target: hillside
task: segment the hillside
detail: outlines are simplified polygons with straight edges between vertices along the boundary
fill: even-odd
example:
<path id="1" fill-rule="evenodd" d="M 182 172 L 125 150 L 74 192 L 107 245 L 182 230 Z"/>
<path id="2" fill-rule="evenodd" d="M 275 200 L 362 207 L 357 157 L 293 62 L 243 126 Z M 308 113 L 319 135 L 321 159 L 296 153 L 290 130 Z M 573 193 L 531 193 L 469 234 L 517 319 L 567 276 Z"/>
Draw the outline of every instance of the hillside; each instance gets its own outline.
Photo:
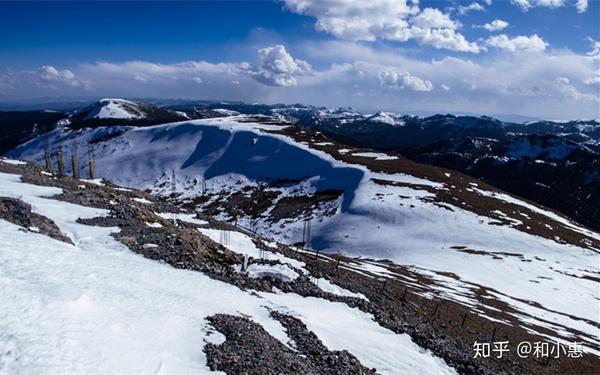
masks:
<path id="1" fill-rule="evenodd" d="M 523 320 L 523 312 L 505 304 L 473 305 L 447 292 L 448 282 L 437 279 L 435 274 L 419 268 L 383 261 L 314 252 L 277 243 L 255 235 L 242 228 L 198 216 L 178 207 L 177 200 L 160 198 L 141 191 L 115 186 L 106 181 L 76 180 L 56 175 L 20 161 L 4 159 L 0 160 L 0 260 L 5 268 L 0 283 L 4 307 L 0 315 L 4 324 L 0 363 L 8 373 L 48 370 L 66 372 L 208 372 L 213 369 L 235 374 L 242 370 L 252 374 L 276 373 L 446 373 L 485 374 L 530 371 L 541 373 L 592 373 L 598 364 L 597 344 L 585 341 L 583 358 L 560 357 L 548 362 L 517 358 L 514 353 L 506 353 L 503 359 L 472 357 L 472 342 L 489 340 L 488 335 L 519 341 L 538 341 L 562 335 L 547 319 L 556 319 L 528 308 L 532 315 Z M 589 340 L 582 332 L 568 340 Z M 455 279 L 454 286 L 465 292 L 465 286 Z M 491 297 L 496 293 L 488 288 L 483 296 Z M 249 266 L 243 271 L 244 256 L 248 256 Z"/>
<path id="2" fill-rule="evenodd" d="M 426 117 L 381 111 L 373 114 L 365 114 L 349 108 L 324 108 L 299 104 L 287 105 L 282 104 L 270 105 L 233 102 L 132 100 L 107 98 L 86 107 L 67 112 L 54 112 L 49 121 L 39 123 L 26 113 L 19 115 L 25 120 L 18 120 L 15 127 L 15 112 L 0 112 L 0 121 L 13 124 L 4 128 L 4 138 L 0 139 L 0 148 L 6 152 L 37 135 L 53 129 L 57 126 L 66 126 L 73 129 L 119 125 L 141 127 L 176 121 L 246 115 L 273 121 L 283 121 L 322 132 L 340 143 L 381 150 L 398 152 L 414 161 L 456 170 L 516 195 L 553 209 L 594 230 L 600 229 L 600 162 L 600 123 L 596 120 L 577 120 L 564 122 L 542 121 L 523 123 L 504 122 L 487 116 L 473 116 L 437 115 Z"/>
<path id="3" fill-rule="evenodd" d="M 600 236 L 547 209 L 522 200 L 456 172 L 414 163 L 398 155 L 378 153 L 371 150 L 341 146 L 319 133 L 305 131 L 286 124 L 263 123 L 255 118 L 242 116 L 184 122 L 140 128 L 117 127 L 76 130 L 57 129 L 14 150 L 11 156 L 42 162 L 45 141 L 67 150 L 93 143 L 99 176 L 124 186 L 147 189 L 163 196 L 172 195 L 172 171 L 176 177 L 177 200 L 181 206 L 201 212 L 208 218 L 235 223 L 272 240 L 289 244 L 297 244 L 328 253 L 390 260 L 398 267 L 405 267 L 411 274 L 409 280 L 431 280 L 436 295 L 476 310 L 502 325 L 514 320 L 531 332 L 567 341 L 575 334 L 595 353 L 598 349 L 596 310 L 597 271 L 595 263 L 600 247 Z M 309 237 L 305 228 L 309 221 L 311 227 Z"/>

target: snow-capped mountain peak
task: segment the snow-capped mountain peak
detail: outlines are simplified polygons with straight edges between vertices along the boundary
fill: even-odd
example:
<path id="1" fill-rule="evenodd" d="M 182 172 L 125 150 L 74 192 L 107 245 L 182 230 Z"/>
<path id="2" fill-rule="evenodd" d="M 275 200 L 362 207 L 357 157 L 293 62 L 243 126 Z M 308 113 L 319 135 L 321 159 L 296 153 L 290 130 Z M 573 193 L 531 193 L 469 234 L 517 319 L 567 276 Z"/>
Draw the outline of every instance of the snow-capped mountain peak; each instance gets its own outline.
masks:
<path id="1" fill-rule="evenodd" d="M 405 124 L 404 119 L 403 121 L 402 116 L 395 113 L 389 112 L 380 111 L 369 117 L 368 116 L 368 121 L 374 122 L 383 123 L 395 126 L 401 126 Z"/>
<path id="2" fill-rule="evenodd" d="M 105 98 L 98 101 L 98 102 L 91 106 L 89 113 L 86 115 L 85 119 L 141 119 L 146 117 L 145 112 L 141 109 L 139 104 L 129 100 L 114 98 Z"/>

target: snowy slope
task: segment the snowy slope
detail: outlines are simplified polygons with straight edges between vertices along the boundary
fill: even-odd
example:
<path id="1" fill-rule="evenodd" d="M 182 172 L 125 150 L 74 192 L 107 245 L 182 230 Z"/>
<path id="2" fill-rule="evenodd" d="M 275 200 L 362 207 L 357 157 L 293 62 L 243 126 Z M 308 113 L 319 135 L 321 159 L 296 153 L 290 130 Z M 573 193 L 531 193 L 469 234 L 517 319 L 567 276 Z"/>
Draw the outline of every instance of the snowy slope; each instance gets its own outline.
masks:
<path id="1" fill-rule="evenodd" d="M 597 318 L 597 250 L 576 246 L 559 239 L 547 239 L 518 229 L 519 221 L 534 213 L 540 214 L 553 230 L 564 228 L 587 236 L 590 245 L 600 236 L 553 213 L 505 195 L 501 195 L 473 186 L 468 190 L 483 197 L 492 197 L 498 204 L 509 201 L 519 207 L 519 213 L 499 211 L 493 219 L 462 208 L 460 200 L 453 204 L 435 204 L 432 197 L 453 187 L 444 182 L 432 181 L 406 174 L 374 172 L 362 165 L 338 161 L 331 155 L 283 135 L 271 133 L 282 130 L 279 126 L 242 122 L 243 118 L 201 120 L 169 124 L 140 129 L 121 128 L 84 130 L 71 132 L 59 129 L 47 135 L 51 144 L 61 144 L 69 150 L 74 143 L 84 144 L 109 132 L 126 131 L 119 136 L 97 144 L 95 149 L 99 174 L 120 184 L 170 193 L 170 170 L 176 170 L 178 189 L 189 197 L 199 194 L 205 179 L 208 191 L 231 193 L 260 182 L 282 179 L 293 181 L 290 185 L 278 188 L 283 198 L 311 192 L 338 189 L 344 192 L 335 203 L 335 215 L 328 216 L 316 211 L 312 224 L 312 247 L 322 250 L 391 260 L 412 267 L 416 272 L 438 280 L 441 292 L 462 303 L 473 306 L 485 303 L 480 296 L 483 289 L 487 299 L 504 302 L 516 310 L 515 314 L 534 331 L 548 327 L 564 340 L 573 332 L 585 336 L 590 343 L 599 346 Z M 303 220 L 273 222 L 268 213 L 258 220 L 239 216 L 239 222 L 256 228 L 262 235 L 293 244 L 302 239 Z M 44 138 L 39 138 L 15 150 L 13 156 L 42 161 Z M 498 225 L 498 219 L 509 216 L 512 225 Z M 372 158 L 385 159 L 384 155 L 368 155 Z M 375 183 L 374 179 L 383 180 L 386 184 Z"/>
<path id="2" fill-rule="evenodd" d="M 93 106 L 85 118 L 86 119 L 140 119 L 146 116 L 136 103 L 125 99 L 106 98 L 101 100 Z"/>
<path id="3" fill-rule="evenodd" d="M 35 212 L 54 220 L 62 231 L 73 240 L 73 246 L 39 234 L 23 231 L 16 225 L 0 220 L 0 263 L 2 270 L 0 278 L 0 373 L 24 373 L 102 374 L 109 373 L 209 373 L 202 347 L 207 342 L 221 342 L 224 336 L 214 332 L 205 318 L 216 313 L 225 313 L 250 317 L 274 337 L 287 346 L 290 340 L 281 324 L 269 317 L 269 308 L 298 316 L 330 349 L 350 350 L 365 366 L 376 368 L 381 374 L 416 373 L 454 373 L 442 361 L 415 345 L 407 334 L 398 335 L 377 325 L 371 316 L 341 303 L 334 303 L 316 298 L 304 298 L 294 294 L 249 293 L 229 284 L 212 279 L 199 272 L 180 270 L 136 255 L 110 236 L 118 228 L 103 228 L 78 224 L 76 218 L 88 218 L 106 215 L 107 211 L 53 200 L 51 196 L 61 193 L 60 189 L 22 183 L 18 175 L 0 173 L 0 196 L 19 198 L 30 204 Z M 361 332 L 361 342 L 355 340 L 355 332 Z"/>

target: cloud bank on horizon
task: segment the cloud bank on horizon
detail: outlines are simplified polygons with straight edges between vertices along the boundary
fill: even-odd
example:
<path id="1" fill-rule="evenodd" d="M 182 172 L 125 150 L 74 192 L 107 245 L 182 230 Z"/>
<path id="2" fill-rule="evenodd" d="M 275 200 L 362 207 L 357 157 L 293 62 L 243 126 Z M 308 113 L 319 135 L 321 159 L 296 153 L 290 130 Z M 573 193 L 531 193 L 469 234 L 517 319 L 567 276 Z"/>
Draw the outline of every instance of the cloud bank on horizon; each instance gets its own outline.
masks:
<path id="1" fill-rule="evenodd" d="M 529 34 L 515 33 L 511 28 L 523 19 L 501 19 L 513 13 L 493 14 L 493 0 L 426 5 L 416 0 L 285 0 L 277 4 L 282 12 L 296 15 L 316 31 L 320 37 L 286 43 L 283 36 L 275 43 L 253 46 L 254 56 L 234 61 L 193 60 L 178 62 L 163 62 L 138 60 L 81 62 L 66 66 L 41 65 L 35 69 L 14 69 L 6 67 L 0 71 L 0 101 L 45 97 L 109 96 L 235 100 L 255 102 L 295 102 L 331 106 L 352 106 L 362 110 L 435 111 L 485 113 L 508 113 L 551 118 L 600 118 L 600 42 L 596 40 L 599 30 L 591 29 L 585 41 L 588 50 L 576 52 L 569 48 L 555 47 L 548 41 L 541 26 Z M 558 12 L 571 10 L 580 14 L 588 13 L 590 5 L 587 0 L 513 0 L 503 5 L 524 14 L 537 8 Z M 476 22 L 470 19 L 474 14 L 486 22 Z"/>

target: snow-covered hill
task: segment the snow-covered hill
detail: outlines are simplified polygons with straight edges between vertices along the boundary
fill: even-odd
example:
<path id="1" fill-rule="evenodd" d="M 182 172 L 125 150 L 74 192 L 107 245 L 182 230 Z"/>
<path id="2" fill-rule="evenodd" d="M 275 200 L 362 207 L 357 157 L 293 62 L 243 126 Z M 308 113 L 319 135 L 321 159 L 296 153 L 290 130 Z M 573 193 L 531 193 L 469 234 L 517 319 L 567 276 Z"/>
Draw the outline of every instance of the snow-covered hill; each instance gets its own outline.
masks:
<path id="1" fill-rule="evenodd" d="M 140 119 L 146 117 L 147 115 L 137 103 L 128 100 L 120 99 L 105 98 L 100 100 L 89 108 L 89 112 L 85 115 L 84 119 Z"/>
<path id="2" fill-rule="evenodd" d="M 390 260 L 436 282 L 437 292 L 459 303 L 481 310 L 483 314 L 504 305 L 528 330 L 567 341 L 573 334 L 585 341 L 588 349 L 597 352 L 600 344 L 597 334 L 597 266 L 600 236 L 547 209 L 522 201 L 458 173 L 413 163 L 397 155 L 388 155 L 357 148 L 343 148 L 320 135 L 285 126 L 257 123 L 249 116 L 181 122 L 143 128 L 117 127 L 75 130 L 57 129 L 14 150 L 12 156 L 42 162 L 45 141 L 67 150 L 93 143 L 99 175 L 122 185 L 149 189 L 165 195 L 171 194 L 171 176 L 174 171 L 183 204 L 223 220 L 234 221 L 270 238 L 288 243 L 302 242 L 306 217 L 312 224 L 311 247 L 323 251 Z"/>
<path id="3" fill-rule="evenodd" d="M 67 114 L 67 117 L 58 125 L 76 128 L 103 126 L 108 124 L 112 124 L 116 121 L 123 125 L 144 126 L 162 123 L 189 119 L 189 116 L 185 113 L 164 108 L 148 103 L 116 98 L 104 98 L 84 108 L 76 110 Z"/>
<path id="4" fill-rule="evenodd" d="M 82 194 L 97 200 L 107 192 L 117 199 L 122 209 L 140 212 L 139 204 L 151 206 L 151 201 L 139 202 L 126 196 L 117 197 L 123 190 L 100 187 L 88 182 L 67 182 L 68 189 L 37 185 L 41 183 L 51 184 L 53 178 L 45 175 L 37 176 L 36 184 L 27 183 L 17 174 L 0 172 L 0 197 L 19 200 L 36 215 L 52 222 L 68 241 L 49 238 L 35 226 L 25 227 L 9 222 L 4 211 L 0 220 L 0 262 L 2 273 L 0 280 L 0 372 L 10 374 L 53 373 L 73 374 L 88 373 L 211 373 L 207 359 L 206 347 L 210 346 L 213 351 L 227 339 L 215 326 L 217 318 L 256 324 L 271 338 L 270 359 L 261 364 L 264 368 L 281 365 L 280 352 L 285 352 L 289 364 L 297 366 L 311 362 L 302 358 L 301 343 L 296 344 L 290 336 L 293 332 L 276 318 L 298 319 L 331 350 L 348 352 L 321 353 L 330 356 L 329 366 L 344 366 L 335 358 L 352 356 L 354 369 L 358 369 L 356 361 L 383 374 L 414 373 L 455 373 L 444 361 L 415 344 L 407 334 L 398 334 L 379 325 L 371 315 L 344 303 L 290 293 L 243 290 L 222 278 L 218 280 L 201 272 L 176 268 L 135 254 L 124 243 L 125 237 L 118 237 L 124 228 L 94 226 L 80 221 L 108 218 L 111 210 L 90 207 L 64 201 L 60 194 Z M 225 252 L 255 254 L 259 251 L 249 237 L 235 231 L 225 249 L 213 242 L 217 254 L 225 258 Z M 305 270 L 304 264 L 280 255 L 278 259 Z M 255 332 L 241 332 L 248 342 L 263 338 Z M 324 288 L 333 293 L 349 292 L 328 282 Z M 148 230 L 158 236 L 163 225 L 154 221 Z M 25 163 L 0 159 L 0 164 L 20 166 Z M 194 229 L 204 247 L 211 241 Z M 159 216 L 146 212 L 144 218 L 161 221 Z M 239 348 L 237 355 L 243 358 L 245 348 Z M 360 341 L 354 340 L 357 332 L 363 337 Z"/>

